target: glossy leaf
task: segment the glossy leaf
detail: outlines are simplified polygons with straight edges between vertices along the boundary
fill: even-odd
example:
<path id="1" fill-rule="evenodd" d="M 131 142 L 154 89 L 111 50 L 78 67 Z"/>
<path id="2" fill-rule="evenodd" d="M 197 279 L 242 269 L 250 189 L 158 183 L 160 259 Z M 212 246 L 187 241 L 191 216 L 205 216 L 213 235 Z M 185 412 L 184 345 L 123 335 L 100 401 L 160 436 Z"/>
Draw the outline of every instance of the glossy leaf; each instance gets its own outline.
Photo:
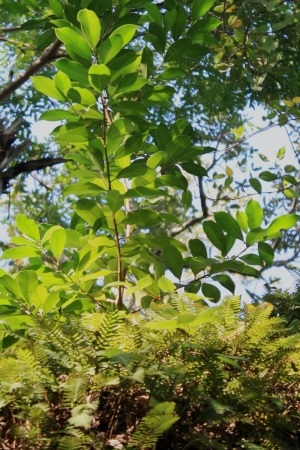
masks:
<path id="1" fill-rule="evenodd" d="M 192 19 L 195 20 L 196 20 L 203 16 L 212 8 L 215 2 L 215 0 L 194 0 L 192 7 Z"/>
<path id="2" fill-rule="evenodd" d="M 202 286 L 202 292 L 205 297 L 212 301 L 217 302 L 220 300 L 221 296 L 220 290 L 215 286 L 211 284 L 207 283 L 203 283 Z"/>
<path id="3" fill-rule="evenodd" d="M 211 278 L 215 281 L 219 282 L 219 283 L 233 294 L 234 294 L 235 290 L 235 284 L 231 277 L 229 275 L 223 274 L 217 274 L 219 275 L 215 275 Z"/>
<path id="4" fill-rule="evenodd" d="M 262 222 L 263 218 L 263 211 L 259 203 L 255 200 L 252 199 L 247 203 L 245 211 L 247 215 L 248 219 L 248 225 L 251 230 L 256 228 L 260 226 Z"/>
<path id="5" fill-rule="evenodd" d="M 112 212 L 114 213 L 121 209 L 122 208 L 124 204 L 124 200 L 123 197 L 118 191 L 114 190 L 111 190 L 107 192 L 106 197 L 107 204 L 108 204 Z"/>
<path id="6" fill-rule="evenodd" d="M 83 200 L 79 200 L 76 204 L 75 210 L 78 215 L 86 221 L 89 225 L 93 226 L 97 220 L 99 220 L 103 215 L 103 214 L 99 205 L 95 201 L 87 199 L 81 199 Z"/>
<path id="7" fill-rule="evenodd" d="M 88 61 L 91 61 L 92 53 L 90 48 L 88 44 L 85 39 L 72 29 L 67 27 L 63 27 L 54 30 L 58 39 L 66 45 L 76 54 Z"/>
<path id="8" fill-rule="evenodd" d="M 241 229 L 245 232 L 249 231 L 248 230 L 248 217 L 246 213 L 242 211 L 238 210 L 236 214 L 236 220 L 238 223 Z"/>
<path id="9" fill-rule="evenodd" d="M 284 214 L 286 215 L 282 215 L 279 217 L 275 218 L 267 229 L 267 234 L 270 235 L 278 233 L 280 230 L 285 229 L 289 229 L 295 226 L 300 219 L 300 216 L 296 214 Z"/>
<path id="10" fill-rule="evenodd" d="M 77 120 L 77 118 L 75 114 L 66 110 L 60 109 L 55 109 L 47 111 L 43 113 L 42 113 L 39 119 L 40 120 L 57 121 L 62 120 Z"/>
<path id="11" fill-rule="evenodd" d="M 106 89 L 108 84 L 110 80 L 110 71 L 108 67 L 106 65 L 102 64 L 97 64 L 99 65 L 92 65 L 88 72 L 89 74 L 89 81 L 91 85 L 97 92 L 102 93 L 103 89 Z"/>
<path id="12" fill-rule="evenodd" d="M 101 25 L 97 14 L 93 11 L 85 8 L 78 12 L 77 18 L 81 25 L 82 32 L 90 46 L 93 50 L 97 46 L 101 33 Z"/>
<path id="13" fill-rule="evenodd" d="M 192 254 L 195 257 L 199 256 L 203 258 L 207 258 L 207 251 L 204 243 L 199 239 L 190 239 L 188 244 Z"/>
<path id="14" fill-rule="evenodd" d="M 10 259 L 14 260 L 26 258 L 35 257 L 39 256 L 39 252 L 34 248 L 30 246 L 20 246 L 20 247 L 5 249 L 1 257 L 1 259 Z"/>
<path id="15" fill-rule="evenodd" d="M 49 79 L 49 78 L 42 76 L 34 76 L 36 77 L 31 77 L 31 80 L 36 90 L 47 96 L 63 102 L 66 100 L 65 96 L 59 91 L 55 85 L 54 81 Z"/>
<path id="16" fill-rule="evenodd" d="M 277 175 L 269 171 L 264 171 L 259 174 L 259 178 L 263 180 L 268 182 L 275 181 L 278 177 Z"/>
<path id="17" fill-rule="evenodd" d="M 218 263 L 212 264 L 210 274 L 212 275 L 221 272 L 229 271 L 230 272 L 236 272 L 242 274 L 254 276 L 259 276 L 259 272 L 255 269 L 252 267 L 245 264 L 241 261 L 233 260 L 229 260 L 227 261 L 222 263 Z"/>
<path id="18" fill-rule="evenodd" d="M 54 64 L 57 68 L 67 74 L 71 80 L 75 80 L 84 85 L 88 82 L 88 71 L 83 65 L 76 61 L 72 61 L 68 59 L 64 58 L 62 58 L 57 61 Z"/>
<path id="19" fill-rule="evenodd" d="M 165 292 L 170 293 L 174 292 L 176 288 L 174 284 L 166 277 L 163 275 L 158 279 L 157 284 L 160 289 Z"/>
<path id="20" fill-rule="evenodd" d="M 35 221 L 33 219 L 29 219 L 25 214 L 18 214 L 16 218 L 16 222 L 17 226 L 21 232 L 27 236 L 35 241 L 39 241 L 40 239 L 40 233 L 39 228 Z"/>
<path id="21" fill-rule="evenodd" d="M 203 222 L 203 229 L 206 235 L 212 244 L 221 251 L 223 255 L 227 255 L 227 244 L 226 237 L 223 232 L 221 227 L 216 223 L 210 220 Z"/>
<path id="22" fill-rule="evenodd" d="M 38 285 L 38 278 L 36 272 L 32 270 L 23 270 L 18 273 L 16 279 L 19 284 L 21 293 L 23 297 L 28 304 L 33 304 L 35 299 Z"/>
<path id="23" fill-rule="evenodd" d="M 58 228 L 52 233 L 49 239 L 50 248 L 56 259 L 59 260 L 64 250 L 67 238 L 65 229 L 61 228 Z"/>
<path id="24" fill-rule="evenodd" d="M 163 248 L 163 253 L 164 259 L 169 270 L 180 280 L 184 263 L 183 258 L 181 252 L 175 247 L 169 245 Z"/>
<path id="25" fill-rule="evenodd" d="M 250 184 L 253 189 L 260 194 L 261 194 L 262 190 L 262 187 L 260 181 L 256 178 L 250 178 L 249 181 Z"/>
<path id="26" fill-rule="evenodd" d="M 214 215 L 216 221 L 224 231 L 225 231 L 230 235 L 238 239 L 243 240 L 243 235 L 240 227 L 238 223 L 229 213 L 223 212 L 215 212 Z"/>
<path id="27" fill-rule="evenodd" d="M 258 252 L 260 256 L 266 263 L 266 264 L 271 266 L 273 262 L 274 258 L 274 250 L 272 246 L 267 243 L 263 242 L 259 242 L 258 245 Z"/>
<path id="28" fill-rule="evenodd" d="M 147 228 L 152 225 L 159 224 L 161 221 L 159 214 L 154 211 L 150 209 L 140 209 L 138 210 L 129 212 L 125 218 L 122 221 L 123 224 L 129 224 L 143 226 L 141 227 Z"/>

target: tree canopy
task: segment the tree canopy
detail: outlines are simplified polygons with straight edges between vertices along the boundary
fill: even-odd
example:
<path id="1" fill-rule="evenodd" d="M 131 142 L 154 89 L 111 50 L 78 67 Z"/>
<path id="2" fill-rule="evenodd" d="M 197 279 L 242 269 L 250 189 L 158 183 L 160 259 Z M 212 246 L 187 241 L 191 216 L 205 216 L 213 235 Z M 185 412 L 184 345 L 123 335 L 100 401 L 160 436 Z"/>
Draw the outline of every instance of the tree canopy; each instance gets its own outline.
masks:
<path id="1" fill-rule="evenodd" d="M 3 22 L 1 44 L 1 75 L 0 177 L 1 205 L 9 204 L 9 242 L 3 242 L 2 265 L 0 272 L 0 332 L 2 351 L 0 385 L 2 389 L 3 443 L 29 448 L 153 448 L 219 448 L 290 448 L 298 444 L 296 387 L 286 385 L 289 376 L 295 384 L 299 363 L 298 317 L 284 307 L 286 294 L 265 301 L 253 296 L 253 305 L 245 306 L 236 295 L 236 277 L 246 285 L 249 279 L 263 280 L 264 272 L 275 265 L 296 264 L 299 253 L 299 149 L 297 145 L 300 95 L 299 64 L 300 3 L 288 1 L 140 0 L 26 0 L 22 1 L 0 1 Z M 285 163 L 285 149 L 277 149 L 277 161 L 271 161 L 246 142 L 252 131 L 245 109 L 264 107 L 266 128 L 277 126 L 287 127 L 296 163 Z M 55 124 L 50 139 L 40 145 L 31 138 L 31 123 L 38 118 Z M 174 442 L 168 430 L 177 430 L 180 437 Z M 297 294 L 291 301 L 298 308 Z M 60 425 L 56 435 L 54 420 Z M 20 418 L 17 426 L 11 418 Z"/>

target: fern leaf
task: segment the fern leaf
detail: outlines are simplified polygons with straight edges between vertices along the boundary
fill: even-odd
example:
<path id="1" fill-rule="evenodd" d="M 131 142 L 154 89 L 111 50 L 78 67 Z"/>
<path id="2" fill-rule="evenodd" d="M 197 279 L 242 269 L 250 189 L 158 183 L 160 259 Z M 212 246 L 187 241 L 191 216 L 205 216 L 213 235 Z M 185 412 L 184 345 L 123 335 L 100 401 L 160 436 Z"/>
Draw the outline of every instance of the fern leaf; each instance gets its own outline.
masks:
<path id="1" fill-rule="evenodd" d="M 176 422 L 180 416 L 174 415 L 175 403 L 173 402 L 164 402 L 158 404 L 153 408 L 149 412 L 141 421 L 135 433 L 133 434 L 131 444 L 141 450 L 145 450 L 152 447 L 157 442 L 158 438 Z"/>

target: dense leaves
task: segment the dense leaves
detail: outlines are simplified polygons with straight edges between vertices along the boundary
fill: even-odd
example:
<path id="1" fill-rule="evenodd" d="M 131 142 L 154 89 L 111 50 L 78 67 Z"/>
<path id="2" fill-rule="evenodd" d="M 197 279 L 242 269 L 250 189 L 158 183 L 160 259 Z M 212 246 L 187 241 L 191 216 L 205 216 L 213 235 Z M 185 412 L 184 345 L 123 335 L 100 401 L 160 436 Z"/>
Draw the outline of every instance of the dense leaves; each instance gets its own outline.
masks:
<path id="1" fill-rule="evenodd" d="M 286 68 L 294 59 L 298 37 L 299 6 L 277 1 L 267 5 L 259 1 L 250 6 L 240 1 L 228 4 L 217 1 L 88 1 L 32 0 L 28 2 L 0 2 L 9 33 L 18 32 L 19 45 L 4 39 L 3 48 L 12 55 L 18 71 L 30 66 L 15 79 L 13 73 L 0 95 L 4 114 L 8 107 L 15 118 L 41 113 L 40 119 L 56 123 L 46 152 L 59 151 L 61 157 L 45 159 L 49 166 L 64 162 L 64 169 L 56 174 L 54 190 L 52 178 L 38 179 L 40 187 L 26 197 L 27 185 L 20 184 L 21 202 L 16 188 L 13 192 L 14 232 L 1 257 L 12 269 L 0 269 L 1 408 L 4 425 L 1 438 L 5 445 L 23 448 L 124 448 L 217 448 L 293 448 L 298 445 L 299 407 L 295 394 L 298 388 L 299 336 L 283 311 L 268 304 L 241 306 L 239 297 L 234 297 L 237 277 L 260 279 L 264 270 L 273 265 L 276 248 L 289 239 L 299 223 L 297 168 L 291 165 L 262 168 L 253 165 L 242 182 L 231 167 L 234 159 L 242 170 L 255 152 L 242 142 L 246 127 L 240 111 L 249 103 L 259 102 L 268 108 L 268 121 L 277 117 L 281 126 L 298 116 L 297 77 L 294 69 L 287 84 Z M 16 169 L 11 178 L 31 171 L 27 153 L 23 151 L 28 141 L 13 146 L 20 122 L 2 127 L 0 154 L 1 193 L 9 184 L 9 170 Z M 34 168 L 46 167 L 43 144 L 31 156 L 41 163 Z M 272 184 L 276 201 L 264 195 L 264 183 Z M 290 49 L 286 42 L 286 36 L 295 37 Z M 279 161 L 285 157 L 284 149 L 276 152 Z M 234 295 L 222 302 L 223 291 Z M 29 133 L 21 127 L 19 140 Z"/>

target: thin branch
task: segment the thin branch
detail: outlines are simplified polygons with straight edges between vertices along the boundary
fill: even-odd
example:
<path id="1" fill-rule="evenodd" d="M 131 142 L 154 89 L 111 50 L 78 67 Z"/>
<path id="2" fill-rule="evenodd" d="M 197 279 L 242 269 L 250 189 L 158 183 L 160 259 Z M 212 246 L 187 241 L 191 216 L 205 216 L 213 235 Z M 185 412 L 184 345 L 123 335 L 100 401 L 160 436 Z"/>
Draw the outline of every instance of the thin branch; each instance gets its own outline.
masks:
<path id="1" fill-rule="evenodd" d="M 16 31 L 19 31 L 21 28 L 21 26 L 15 26 L 11 27 L 4 27 L 0 29 L 0 32 L 3 33 L 8 33 Z"/>
<path id="2" fill-rule="evenodd" d="M 186 230 L 194 225 L 202 222 L 207 216 L 202 215 L 204 216 L 194 218 L 184 224 L 181 229 L 177 230 L 174 231 L 170 233 L 170 236 L 174 237 L 180 234 Z"/>
<path id="3" fill-rule="evenodd" d="M 124 286 L 121 284 L 125 281 L 125 277 L 123 271 L 122 259 L 121 246 L 119 232 L 117 223 L 115 217 L 115 213 L 113 213 L 113 222 L 115 234 L 115 240 L 117 248 L 118 260 L 117 265 L 118 263 L 117 273 L 119 286 L 118 287 L 118 297 L 116 303 L 116 305 L 119 310 L 122 309 L 123 303 Z M 107 128 L 111 125 L 112 121 L 111 115 L 108 109 L 106 99 L 102 93 L 101 98 L 104 119 L 103 134 L 104 148 L 105 154 L 105 158 L 107 169 L 108 185 L 108 189 L 111 190 L 112 188 L 110 174 L 110 170 L 109 159 L 107 151 Z"/>
<path id="4" fill-rule="evenodd" d="M 50 187 L 46 184 L 39 178 L 32 173 L 30 173 L 31 177 L 43 187 L 48 191 L 50 191 L 53 189 Z"/>
<path id="5" fill-rule="evenodd" d="M 57 52 L 61 45 L 61 43 L 57 38 L 52 44 L 45 49 L 40 58 L 36 59 L 26 71 L 21 75 L 6 86 L 0 93 L 0 102 L 4 101 L 8 97 L 27 81 L 33 75 L 50 62 L 57 57 Z"/>

